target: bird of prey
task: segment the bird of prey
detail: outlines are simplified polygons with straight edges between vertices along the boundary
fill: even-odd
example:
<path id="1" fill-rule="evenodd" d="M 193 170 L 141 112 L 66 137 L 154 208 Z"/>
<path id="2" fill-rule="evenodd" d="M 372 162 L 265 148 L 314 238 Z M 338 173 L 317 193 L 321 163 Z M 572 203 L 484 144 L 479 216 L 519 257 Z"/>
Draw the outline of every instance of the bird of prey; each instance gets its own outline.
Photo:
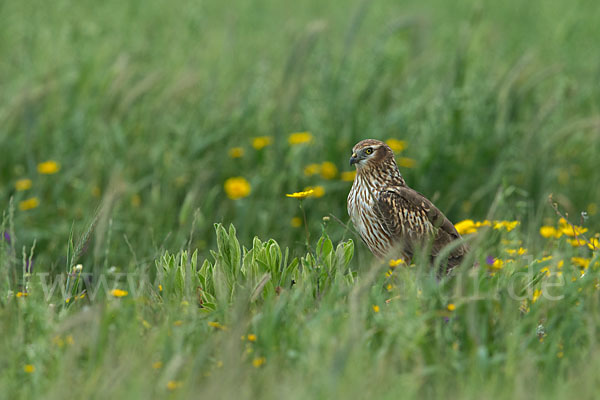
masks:
<path id="1" fill-rule="evenodd" d="M 407 186 L 397 166 L 392 149 L 383 142 L 371 138 L 359 142 L 353 147 L 349 165 L 356 165 L 357 173 L 347 200 L 348 212 L 361 237 L 373 254 L 379 258 L 389 257 L 399 252 L 407 262 L 420 247 L 431 244 L 431 261 L 438 256 L 443 248 L 451 242 L 461 238 L 454 226 L 433 203 L 420 193 Z M 467 247 L 464 243 L 453 247 L 441 264 L 446 266 L 447 273 L 461 262 L 467 251 Z"/>

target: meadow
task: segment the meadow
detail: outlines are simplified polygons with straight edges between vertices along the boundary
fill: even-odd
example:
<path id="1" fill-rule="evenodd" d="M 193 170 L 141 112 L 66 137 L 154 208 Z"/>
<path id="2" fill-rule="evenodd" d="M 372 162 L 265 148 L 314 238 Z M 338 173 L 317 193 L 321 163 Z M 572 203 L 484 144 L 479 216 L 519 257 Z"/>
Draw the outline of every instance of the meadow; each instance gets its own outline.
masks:
<path id="1" fill-rule="evenodd" d="M 600 150 L 600 9 L 592 0 L 517 1 L 328 1 L 279 2 L 271 0 L 218 2 L 190 0 L 72 1 L 1 1 L 0 7 L 0 398 L 320 398 L 595 398 L 599 386 L 600 284 L 599 154 Z M 352 145 L 367 137 L 389 142 L 408 184 L 431 199 L 458 227 L 473 251 L 452 277 L 439 280 L 422 253 L 413 259 L 376 261 L 356 235 L 345 210 L 353 174 L 348 162 Z M 312 188 L 312 195 L 300 200 L 285 195 Z"/>

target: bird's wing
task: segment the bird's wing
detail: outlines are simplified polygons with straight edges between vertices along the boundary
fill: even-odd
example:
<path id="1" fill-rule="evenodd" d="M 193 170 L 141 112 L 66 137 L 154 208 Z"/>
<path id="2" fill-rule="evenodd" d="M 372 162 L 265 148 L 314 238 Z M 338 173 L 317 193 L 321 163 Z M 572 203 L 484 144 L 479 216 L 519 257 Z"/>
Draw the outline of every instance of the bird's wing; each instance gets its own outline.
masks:
<path id="1" fill-rule="evenodd" d="M 432 250 L 432 256 L 436 256 L 448 243 L 461 237 L 453 225 L 435 205 L 420 193 L 406 186 L 392 186 L 381 191 L 377 200 L 377 211 L 385 226 L 388 230 L 392 240 L 401 244 L 411 252 L 415 246 L 424 244 L 428 238 L 433 237 Z M 466 245 L 461 245 L 454 249 L 449 257 L 449 263 L 458 264 L 467 250 Z"/>

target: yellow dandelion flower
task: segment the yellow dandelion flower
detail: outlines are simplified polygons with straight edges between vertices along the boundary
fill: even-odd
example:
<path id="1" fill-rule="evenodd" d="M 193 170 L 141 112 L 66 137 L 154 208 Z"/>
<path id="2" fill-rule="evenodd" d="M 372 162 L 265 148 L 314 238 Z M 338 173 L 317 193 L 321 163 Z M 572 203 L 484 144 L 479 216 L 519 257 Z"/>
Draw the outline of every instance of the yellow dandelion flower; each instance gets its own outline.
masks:
<path id="1" fill-rule="evenodd" d="M 243 198 L 248 196 L 251 191 L 251 187 L 249 182 L 245 178 L 241 177 L 233 177 L 227 179 L 224 184 L 224 188 L 227 195 L 230 199 L 235 200 Z"/>
<path id="2" fill-rule="evenodd" d="M 557 238 L 561 236 L 562 232 L 551 226 L 542 226 L 539 231 L 540 235 L 545 238 L 550 238 L 552 237 Z"/>
<path id="3" fill-rule="evenodd" d="M 254 334 L 248 334 L 247 339 L 249 340 L 247 341 L 255 342 L 257 340 L 257 336 Z"/>
<path id="4" fill-rule="evenodd" d="M 567 226 L 562 226 L 560 229 L 562 233 L 566 235 L 571 237 L 578 236 L 588 231 L 588 229 L 580 226 L 570 225 L 565 225 Z"/>
<path id="5" fill-rule="evenodd" d="M 550 274 L 550 269 L 547 267 L 545 267 L 540 270 L 541 273 L 547 275 L 545 276 L 549 277 L 551 273 Z"/>
<path id="6" fill-rule="evenodd" d="M 313 186 L 305 188 L 305 191 L 311 191 L 313 192 L 311 196 L 318 198 L 322 197 L 325 193 L 325 190 L 323 186 Z"/>
<path id="7" fill-rule="evenodd" d="M 299 199 L 304 199 L 314 194 L 314 190 L 312 189 L 308 190 L 306 190 L 301 192 L 297 192 L 289 194 L 286 194 L 286 197 L 294 198 Z"/>
<path id="8" fill-rule="evenodd" d="M 415 160 L 411 158 L 403 157 L 401 157 L 397 159 L 397 165 L 400 167 L 408 168 L 412 168 L 416 166 L 416 160 Z"/>
<path id="9" fill-rule="evenodd" d="M 386 287 L 387 292 L 388 291 L 391 291 L 393 287 L 391 283 L 390 285 L 389 282 Z"/>
<path id="10" fill-rule="evenodd" d="M 321 164 L 321 175 L 324 179 L 328 179 L 329 180 L 335 178 L 338 172 L 338 170 L 335 164 L 331 162 L 327 161 L 326 161 Z"/>
<path id="11" fill-rule="evenodd" d="M 128 295 L 128 292 L 124 290 L 118 289 L 114 289 L 110 292 L 112 296 L 120 298 L 120 297 L 124 297 Z"/>
<path id="12" fill-rule="evenodd" d="M 539 299 L 542 294 L 542 291 L 539 289 L 535 289 L 533 295 L 532 299 L 532 303 L 534 303 Z"/>
<path id="13" fill-rule="evenodd" d="M 403 140 L 400 140 L 392 138 L 388 139 L 385 143 L 396 153 L 402 152 L 407 146 L 407 142 Z"/>
<path id="14" fill-rule="evenodd" d="M 508 232 L 512 231 L 520 222 L 518 221 L 494 221 L 493 228 L 493 229 L 498 230 L 502 229 L 503 227 Z"/>
<path id="15" fill-rule="evenodd" d="M 163 365 L 164 364 L 160 361 L 157 361 L 153 363 L 152 366 L 153 369 L 160 369 Z"/>
<path id="16" fill-rule="evenodd" d="M 234 148 L 230 148 L 228 152 L 229 156 L 229 157 L 234 159 L 243 157 L 244 153 L 244 149 L 241 147 L 232 147 Z"/>
<path id="17" fill-rule="evenodd" d="M 527 249 L 521 247 L 518 249 L 507 249 L 505 250 L 508 254 L 512 256 L 517 255 L 523 255 L 527 253 Z"/>
<path id="18" fill-rule="evenodd" d="M 174 381 L 172 380 L 167 383 L 167 389 L 172 391 L 177 389 L 182 386 L 182 382 L 178 381 Z"/>
<path id="19" fill-rule="evenodd" d="M 72 335 L 67 335 L 65 338 L 65 342 L 69 345 L 73 345 L 74 343 L 74 339 Z"/>
<path id="20" fill-rule="evenodd" d="M 500 259 L 495 259 L 491 267 L 494 269 L 502 269 L 504 265 L 504 261 Z"/>
<path id="21" fill-rule="evenodd" d="M 51 160 L 44 162 L 38 164 L 37 169 L 40 174 L 52 174 L 57 173 L 60 169 L 60 165 L 58 162 Z"/>
<path id="22" fill-rule="evenodd" d="M 258 137 L 254 137 L 252 140 L 252 145 L 254 149 L 259 150 L 263 149 L 264 147 L 269 146 L 272 142 L 272 137 L 268 136 L 262 136 Z"/>
<path id="23" fill-rule="evenodd" d="M 380 311 L 380 307 L 377 305 L 373 305 L 372 308 L 375 313 L 378 313 Z"/>
<path id="24" fill-rule="evenodd" d="M 303 223 L 302 219 L 299 217 L 293 217 L 290 222 L 291 226 L 295 228 L 301 227 Z"/>
<path id="25" fill-rule="evenodd" d="M 26 179 L 20 179 L 15 182 L 15 189 L 18 191 L 24 191 L 29 189 L 32 187 L 32 183 L 31 179 L 24 178 Z"/>
<path id="26" fill-rule="evenodd" d="M 477 232 L 477 229 L 475 224 L 473 220 L 469 219 L 458 222 L 459 223 L 455 224 L 455 228 L 460 235 L 464 235 L 473 233 Z"/>
<path id="27" fill-rule="evenodd" d="M 25 364 L 23 368 L 24 372 L 28 373 L 32 373 L 35 372 L 35 366 L 31 364 Z"/>
<path id="28" fill-rule="evenodd" d="M 19 209 L 23 211 L 25 211 L 33 209 L 39 206 L 39 200 L 37 197 L 33 197 L 19 202 Z"/>
<path id="29" fill-rule="evenodd" d="M 264 357 L 259 357 L 261 358 L 257 358 L 253 359 L 252 364 L 255 368 L 259 368 L 260 367 L 266 363 L 266 358 Z"/>
<path id="30" fill-rule="evenodd" d="M 455 304 L 451 303 L 447 306 L 448 311 L 454 311 L 456 308 Z"/>
<path id="31" fill-rule="evenodd" d="M 26 292 L 22 292 L 20 291 L 16 293 L 16 297 L 18 298 L 23 297 L 27 297 L 29 294 Z"/>
<path id="32" fill-rule="evenodd" d="M 571 260 L 574 265 L 584 269 L 587 269 L 589 266 L 590 260 L 589 258 L 577 257 L 572 257 Z"/>
<path id="33" fill-rule="evenodd" d="M 574 239 L 567 239 L 567 242 L 572 245 L 570 246 L 577 247 L 584 246 L 588 243 L 583 239 L 578 237 Z"/>
<path id="34" fill-rule="evenodd" d="M 564 266 L 564 260 L 560 260 L 558 264 L 557 263 L 557 268 L 560 269 Z"/>
<path id="35" fill-rule="evenodd" d="M 163 290 L 163 288 L 161 284 L 160 285 L 159 283 L 158 288 L 161 293 Z"/>
<path id="36" fill-rule="evenodd" d="M 313 135 L 309 132 L 298 132 L 296 133 L 289 134 L 288 141 L 290 145 L 295 145 L 307 143 L 311 142 L 313 139 Z"/>
<path id="37" fill-rule="evenodd" d="M 218 322 L 214 321 L 208 321 L 207 324 L 211 327 L 222 330 L 227 330 L 227 327 L 226 327 Z"/>
<path id="38" fill-rule="evenodd" d="M 594 237 L 592 237 L 587 244 L 587 245 L 591 250 L 595 250 L 600 248 L 600 242 L 598 238 Z"/>
<path id="39" fill-rule="evenodd" d="M 340 176 L 342 181 L 350 182 L 354 181 L 354 180 L 356 176 L 356 170 L 352 171 L 343 171 Z"/>
<path id="40" fill-rule="evenodd" d="M 405 264 L 405 262 L 403 259 L 399 258 L 400 259 L 391 259 L 389 262 L 389 264 L 390 268 L 394 268 L 398 266 L 398 265 Z"/>
<path id="41" fill-rule="evenodd" d="M 304 168 L 304 174 L 307 176 L 312 176 L 320 173 L 321 171 L 321 165 L 313 163 L 308 165 Z"/>

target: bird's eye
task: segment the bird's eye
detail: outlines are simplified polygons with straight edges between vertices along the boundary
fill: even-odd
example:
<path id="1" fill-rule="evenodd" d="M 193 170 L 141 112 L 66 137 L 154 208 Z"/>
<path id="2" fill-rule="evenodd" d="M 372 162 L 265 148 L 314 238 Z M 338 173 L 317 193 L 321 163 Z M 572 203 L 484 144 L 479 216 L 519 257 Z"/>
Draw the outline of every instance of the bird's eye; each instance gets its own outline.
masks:
<path id="1" fill-rule="evenodd" d="M 373 153 L 373 149 L 372 148 L 368 148 L 365 150 L 365 154 L 369 155 Z"/>

